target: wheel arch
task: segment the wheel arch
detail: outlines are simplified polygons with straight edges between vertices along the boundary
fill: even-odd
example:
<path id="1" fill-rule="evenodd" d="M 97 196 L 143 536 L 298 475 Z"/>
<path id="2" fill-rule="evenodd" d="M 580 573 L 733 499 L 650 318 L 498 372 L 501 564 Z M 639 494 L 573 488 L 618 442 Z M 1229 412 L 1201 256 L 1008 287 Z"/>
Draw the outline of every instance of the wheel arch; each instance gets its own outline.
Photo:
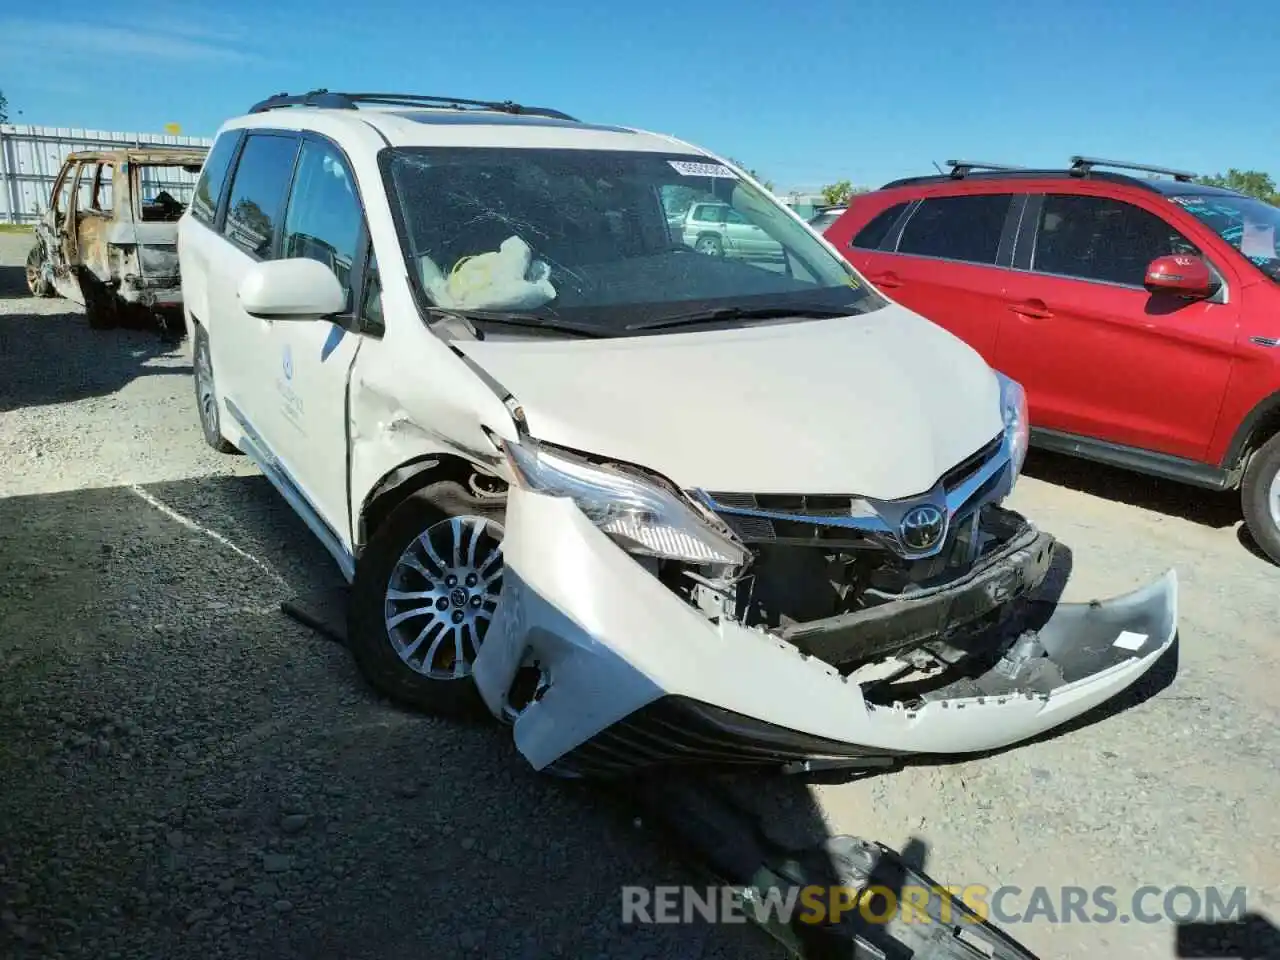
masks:
<path id="1" fill-rule="evenodd" d="M 508 483 L 493 468 L 458 453 L 440 451 L 421 454 L 398 464 L 384 472 L 362 497 L 359 510 L 354 520 L 354 538 L 357 551 L 364 546 L 396 507 L 419 490 L 442 480 L 453 480 L 473 492 L 477 477 L 482 477 L 499 484 L 504 492 Z"/>
<path id="2" fill-rule="evenodd" d="M 1242 472 L 1247 463 L 1249 456 L 1271 437 L 1280 432 L 1280 390 L 1260 400 L 1242 420 L 1231 440 L 1221 464 L 1228 471 Z"/>

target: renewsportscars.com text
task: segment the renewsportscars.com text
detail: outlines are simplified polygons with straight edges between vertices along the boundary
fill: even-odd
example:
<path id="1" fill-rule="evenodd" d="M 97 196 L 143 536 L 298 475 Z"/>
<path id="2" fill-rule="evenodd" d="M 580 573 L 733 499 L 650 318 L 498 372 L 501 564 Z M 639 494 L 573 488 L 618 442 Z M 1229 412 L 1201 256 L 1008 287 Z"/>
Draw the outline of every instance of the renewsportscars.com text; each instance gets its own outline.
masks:
<path id="1" fill-rule="evenodd" d="M 1109 885 L 1090 888 L 1075 886 L 1021 888 L 1017 886 L 990 887 L 976 884 L 963 886 L 905 886 L 896 891 L 885 887 L 860 888 L 812 886 L 744 892 L 735 887 L 623 887 L 622 892 L 622 922 L 632 923 L 746 922 L 749 918 L 759 922 L 824 924 L 858 916 L 871 923 L 960 923 L 977 921 L 1013 924 L 1041 921 L 1051 923 L 1175 923 L 1236 921 L 1247 914 L 1247 890 L 1243 888 L 1144 885 L 1123 892 Z"/>

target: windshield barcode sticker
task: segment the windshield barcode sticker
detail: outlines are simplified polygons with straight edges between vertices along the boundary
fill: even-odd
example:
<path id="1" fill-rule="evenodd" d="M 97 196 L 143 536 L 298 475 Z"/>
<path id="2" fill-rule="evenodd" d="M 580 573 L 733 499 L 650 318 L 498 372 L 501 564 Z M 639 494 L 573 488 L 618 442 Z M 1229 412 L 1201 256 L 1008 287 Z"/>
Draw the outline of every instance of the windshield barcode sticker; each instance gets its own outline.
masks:
<path id="1" fill-rule="evenodd" d="M 678 172 L 685 176 L 707 177 L 737 179 L 737 175 L 727 167 L 718 163 L 704 163 L 687 161 L 669 160 L 670 165 Z"/>

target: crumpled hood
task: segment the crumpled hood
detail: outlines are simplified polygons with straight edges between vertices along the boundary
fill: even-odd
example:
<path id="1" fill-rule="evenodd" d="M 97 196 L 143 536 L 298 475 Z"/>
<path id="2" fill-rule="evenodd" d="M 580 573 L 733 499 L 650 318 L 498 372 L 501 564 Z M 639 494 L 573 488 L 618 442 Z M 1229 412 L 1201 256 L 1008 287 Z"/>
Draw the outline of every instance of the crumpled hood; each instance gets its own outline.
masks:
<path id="1" fill-rule="evenodd" d="M 684 489 L 762 493 L 855 494 L 880 499 L 906 498 L 929 490 L 945 471 L 983 446 L 1002 430 L 998 380 L 983 359 L 962 341 L 899 305 L 891 304 L 870 314 L 835 319 L 612 339 L 458 341 L 454 344 L 508 390 L 523 408 L 531 435 L 546 442 L 636 464 L 660 473 Z"/>

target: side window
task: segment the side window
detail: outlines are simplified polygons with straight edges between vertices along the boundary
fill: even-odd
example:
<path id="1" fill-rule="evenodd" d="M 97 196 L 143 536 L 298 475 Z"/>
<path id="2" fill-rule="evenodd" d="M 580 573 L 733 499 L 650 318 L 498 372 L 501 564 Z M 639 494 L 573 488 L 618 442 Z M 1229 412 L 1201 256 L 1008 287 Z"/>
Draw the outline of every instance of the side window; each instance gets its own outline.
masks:
<path id="1" fill-rule="evenodd" d="M 892 227 L 905 208 L 909 205 L 907 201 L 890 206 L 873 217 L 853 238 L 850 244 L 853 247 L 863 249 L 876 249 L 880 247 Z"/>
<path id="2" fill-rule="evenodd" d="M 71 195 L 71 190 L 77 167 L 71 166 L 67 170 L 52 199 L 54 212 L 60 218 L 66 214 L 69 208 Z"/>
<path id="3" fill-rule="evenodd" d="M 303 140 L 285 218 L 281 258 L 313 258 L 329 267 L 350 295 L 352 266 L 362 225 L 362 212 L 352 175 L 340 153 L 334 147 L 312 140 Z"/>
<path id="4" fill-rule="evenodd" d="M 897 249 L 899 253 L 942 258 L 982 264 L 995 264 L 1001 237 L 1011 198 L 1011 194 L 973 194 L 960 196 L 928 198 L 923 201 L 905 225 Z"/>
<path id="5" fill-rule="evenodd" d="M 247 138 L 231 183 L 224 233 L 227 238 L 250 254 L 262 258 L 270 256 L 279 216 L 283 206 L 299 143 L 295 137 L 269 134 L 251 134 Z"/>
<path id="6" fill-rule="evenodd" d="M 736 210 L 731 208 L 726 208 L 724 212 L 724 216 L 726 224 L 739 225 L 747 225 L 748 221 Z"/>
<path id="7" fill-rule="evenodd" d="M 1150 260 L 1169 254 L 1200 254 L 1195 246 L 1159 216 L 1131 204 L 1104 197 L 1051 194 L 1045 196 L 1037 229 L 1032 265 L 1034 271 L 1076 278 L 1142 287 Z"/>
<path id="8" fill-rule="evenodd" d="M 86 161 L 79 164 L 79 177 L 76 189 L 76 210 L 81 213 L 90 210 L 93 190 L 98 164 Z"/>
<path id="9" fill-rule="evenodd" d="M 110 215 L 113 209 L 112 187 L 114 176 L 114 165 L 104 163 L 98 167 L 97 176 L 95 181 L 91 206 L 94 211 Z"/>
<path id="10" fill-rule="evenodd" d="M 379 336 L 385 332 L 381 296 L 381 286 L 376 257 L 372 250 L 370 250 L 366 271 L 359 319 L 362 327 L 367 332 Z"/>
<path id="11" fill-rule="evenodd" d="M 238 140 L 239 130 L 231 130 L 225 132 L 218 137 L 207 156 L 198 180 L 192 204 L 192 212 L 194 217 L 207 224 L 212 224 L 216 214 L 217 207 Z"/>
<path id="12" fill-rule="evenodd" d="M 717 204 L 701 204 L 695 209 L 692 220 L 705 223 L 720 223 L 724 221 L 724 217 L 725 207 Z"/>

